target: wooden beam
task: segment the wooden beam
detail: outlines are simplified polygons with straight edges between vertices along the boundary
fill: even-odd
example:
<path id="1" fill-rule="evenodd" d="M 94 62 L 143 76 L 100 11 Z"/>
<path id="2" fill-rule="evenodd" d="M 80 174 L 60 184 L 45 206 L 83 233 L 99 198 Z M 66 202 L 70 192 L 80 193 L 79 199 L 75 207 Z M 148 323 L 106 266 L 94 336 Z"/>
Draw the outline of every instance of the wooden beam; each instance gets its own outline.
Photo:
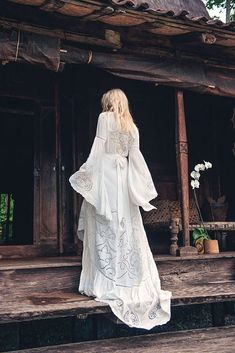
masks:
<path id="1" fill-rule="evenodd" d="M 41 6 L 40 4 L 40 9 L 47 11 L 52 12 L 56 11 L 61 8 L 64 7 L 65 3 L 64 1 L 58 0 L 46 0 Z"/>
<path id="2" fill-rule="evenodd" d="M 160 42 L 154 42 L 153 36 L 151 40 L 139 31 L 134 37 L 129 31 L 125 34 L 122 29 L 114 32 L 121 37 L 120 42 L 119 42 L 118 38 L 110 40 L 110 36 L 106 32 L 104 27 L 104 38 L 96 38 L 89 34 L 80 32 L 79 34 L 60 29 L 54 29 L 23 22 L 19 22 L 9 19 L 0 19 L 0 26 L 9 29 L 16 29 L 27 32 L 39 34 L 60 39 L 66 42 L 67 41 L 84 44 L 92 46 L 97 46 L 107 48 L 114 50 L 122 48 L 122 54 L 133 54 L 137 56 L 170 58 L 174 59 L 177 58 L 181 60 L 186 60 L 196 62 L 210 66 L 215 67 L 234 70 L 234 56 L 225 49 L 222 53 L 226 53 L 226 64 L 224 60 L 224 55 L 221 55 L 221 50 L 220 50 L 214 55 L 207 53 L 207 55 L 198 52 L 197 55 L 183 48 L 177 49 L 173 47 L 168 42 L 164 45 Z M 139 41 L 142 35 L 144 35 L 144 42 Z M 66 62 L 66 54 L 64 59 L 62 56 L 62 61 Z M 80 31 L 85 31 L 86 29 L 81 28 Z M 145 43 L 145 46 L 144 46 L 140 43 Z M 159 47 L 155 45 L 156 43 L 160 46 Z M 156 36 L 157 39 L 160 36 Z"/>
<path id="3" fill-rule="evenodd" d="M 183 239 L 183 243 L 184 247 L 179 249 L 181 255 L 187 255 L 195 253 L 196 255 L 197 251 L 196 248 L 190 246 L 189 220 L 189 183 L 188 172 L 189 174 L 188 165 L 188 148 L 185 116 L 183 91 L 176 89 L 175 93 L 176 113 L 176 150 L 178 173 L 179 189 L 179 193 L 181 205 L 182 225 Z"/>
<path id="4" fill-rule="evenodd" d="M 208 67 L 213 67 L 223 69 L 227 69 L 235 71 L 234 63 L 232 65 L 232 59 L 229 60 L 231 63 L 230 65 L 227 60 L 225 65 L 224 58 L 219 59 L 208 57 L 204 57 L 196 56 L 192 53 L 183 51 L 177 51 L 172 48 L 165 49 L 161 48 L 148 46 L 149 47 L 142 47 L 135 44 L 134 42 L 132 46 L 126 45 L 118 51 L 120 55 L 134 55 L 137 57 L 143 57 L 144 59 L 151 58 L 159 58 L 173 60 L 177 59 L 183 61 L 190 63 L 190 62 L 197 63 L 204 65 Z M 67 63 L 77 63 L 73 60 L 76 56 L 76 53 L 81 49 L 64 43 L 61 52 L 61 61 Z M 118 32 L 114 32 L 117 33 L 116 39 L 116 43 L 118 46 Z M 112 38 L 114 44 L 115 38 Z M 107 40 L 111 40 L 111 38 L 107 38 Z M 114 48 L 113 51 L 117 51 Z"/>
<path id="5" fill-rule="evenodd" d="M 108 7 L 97 9 L 99 10 L 95 10 L 91 13 L 86 15 L 84 15 L 80 17 L 79 18 L 80 21 L 88 21 L 86 20 L 93 21 L 100 20 L 101 18 L 109 16 L 114 16 L 118 14 L 118 13 L 115 9 L 110 6 L 106 6 Z"/>
<path id="6" fill-rule="evenodd" d="M 35 112 L 30 110 L 17 109 L 16 107 L 16 109 L 8 107 L 0 107 L 0 111 L 1 113 L 12 114 L 19 115 L 30 116 L 34 116 L 35 114 Z"/>
<path id="7" fill-rule="evenodd" d="M 172 36 L 171 41 L 174 44 L 181 44 L 179 43 L 185 44 L 189 44 L 193 45 L 204 44 L 211 45 L 216 43 L 217 42 L 217 38 L 214 34 L 206 32 L 189 32 L 191 33 L 181 34 L 183 35 Z"/>
<path id="8" fill-rule="evenodd" d="M 91 45 L 109 48 L 117 48 L 121 47 L 113 43 L 101 38 L 97 38 L 89 35 L 83 34 L 79 34 L 72 32 L 60 29 L 53 29 L 22 22 L 18 22 L 14 20 L 4 19 L 0 19 L 0 25 L 4 28 L 12 29 L 16 29 L 27 32 L 34 33 L 51 37 L 58 38 L 64 40 L 82 43 L 87 45 Z"/>
<path id="9" fill-rule="evenodd" d="M 226 63 L 224 57 L 224 56 L 216 57 L 209 54 L 206 55 L 198 52 L 196 56 L 194 52 L 187 51 L 183 48 L 178 49 L 173 47 L 163 48 L 161 46 L 157 47 L 150 45 L 147 48 L 139 44 L 141 43 L 136 43 L 132 42 L 134 43 L 123 44 L 122 53 L 125 54 L 131 54 L 135 55 L 139 57 L 143 56 L 144 58 L 151 57 L 158 57 L 170 59 L 175 60 L 175 59 L 180 60 L 184 60 L 189 62 L 198 63 L 202 65 L 224 69 L 235 70 L 234 61 L 234 57 L 231 57 L 231 53 L 226 52 Z M 230 57 L 227 56 L 230 54 Z"/>

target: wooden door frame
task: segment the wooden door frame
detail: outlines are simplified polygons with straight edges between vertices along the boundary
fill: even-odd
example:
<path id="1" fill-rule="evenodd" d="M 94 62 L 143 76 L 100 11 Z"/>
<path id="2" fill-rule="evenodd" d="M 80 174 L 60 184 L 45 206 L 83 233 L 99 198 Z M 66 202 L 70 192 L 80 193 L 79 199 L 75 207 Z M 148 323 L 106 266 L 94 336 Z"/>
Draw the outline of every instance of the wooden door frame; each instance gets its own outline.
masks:
<path id="1" fill-rule="evenodd" d="M 32 98 L 28 98 L 26 99 L 35 103 L 35 113 L 33 117 L 34 121 L 34 149 L 33 174 L 33 227 L 32 232 L 33 230 L 32 244 L 8 245 L 0 245 L 0 258 L 30 257 L 39 256 L 48 256 L 58 254 L 58 243 L 52 244 L 40 243 L 41 223 L 42 221 L 41 216 L 42 207 L 41 198 L 40 157 L 40 147 L 42 142 L 41 139 L 41 125 L 42 119 L 46 119 L 49 112 L 55 111 L 55 131 L 57 131 L 56 126 L 58 123 L 58 116 L 56 115 L 55 106 L 53 106 L 47 102 L 41 102 Z M 57 145 L 55 147 L 55 155 L 58 159 L 58 145 L 60 142 L 58 141 L 57 132 L 55 139 Z M 53 168 L 56 175 L 56 180 L 58 180 L 58 173 L 56 159 L 55 159 Z M 56 219 L 59 219 L 57 212 L 58 205 L 57 204 L 57 194 L 56 197 Z M 22 97 L 15 95 L 13 97 L 20 100 L 25 99 L 27 97 Z"/>

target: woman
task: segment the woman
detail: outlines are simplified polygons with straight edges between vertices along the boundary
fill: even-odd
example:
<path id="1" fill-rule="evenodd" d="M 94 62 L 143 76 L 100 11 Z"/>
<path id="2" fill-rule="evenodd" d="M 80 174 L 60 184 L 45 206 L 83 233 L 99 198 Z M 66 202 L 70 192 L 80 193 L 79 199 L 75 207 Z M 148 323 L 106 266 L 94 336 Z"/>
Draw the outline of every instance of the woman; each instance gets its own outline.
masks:
<path id="1" fill-rule="evenodd" d="M 148 243 L 141 216 L 139 205 L 146 211 L 156 208 L 148 202 L 156 197 L 157 193 L 144 158 L 139 149 L 139 133 L 130 113 L 126 95 L 119 89 L 112 89 L 103 95 L 102 100 L 103 112 L 99 115 L 96 134 L 88 160 L 69 179 L 72 187 L 84 197 L 79 219 L 78 236 L 83 242 L 82 272 L 80 280 L 79 291 L 84 294 L 95 297 L 95 300 L 109 304 L 113 312 L 118 318 L 129 326 L 150 329 L 155 326 L 166 323 L 170 318 L 170 306 L 171 292 L 162 290 L 157 268 Z"/>

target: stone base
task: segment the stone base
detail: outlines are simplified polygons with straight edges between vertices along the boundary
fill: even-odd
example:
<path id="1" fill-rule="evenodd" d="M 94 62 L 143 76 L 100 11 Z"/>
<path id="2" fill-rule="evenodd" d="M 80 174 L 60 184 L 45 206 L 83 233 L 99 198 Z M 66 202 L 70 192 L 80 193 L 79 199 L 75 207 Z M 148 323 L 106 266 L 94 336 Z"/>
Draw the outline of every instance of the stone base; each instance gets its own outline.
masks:
<path id="1" fill-rule="evenodd" d="M 178 256 L 185 256 L 198 255 L 198 252 L 196 248 L 192 246 L 184 246 L 186 247 L 181 247 L 177 249 Z"/>

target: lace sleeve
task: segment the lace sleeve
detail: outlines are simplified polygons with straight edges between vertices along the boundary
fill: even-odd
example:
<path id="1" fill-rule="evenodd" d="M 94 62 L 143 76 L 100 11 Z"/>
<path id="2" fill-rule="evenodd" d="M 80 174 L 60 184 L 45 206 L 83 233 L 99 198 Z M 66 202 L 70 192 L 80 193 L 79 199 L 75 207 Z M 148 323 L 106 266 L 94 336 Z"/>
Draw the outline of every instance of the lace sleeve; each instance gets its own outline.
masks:
<path id="1" fill-rule="evenodd" d="M 137 205 L 142 207 L 145 211 L 149 211 L 157 207 L 155 207 L 148 202 L 157 197 L 158 194 L 155 188 L 150 172 L 143 156 L 139 148 L 139 133 L 136 127 L 135 137 L 129 152 L 128 181 L 128 185 L 130 197 L 133 203 Z"/>
<path id="2" fill-rule="evenodd" d="M 93 205 L 96 209 L 98 214 L 105 216 L 107 219 L 111 219 L 112 217 L 107 195 L 105 187 L 103 173 L 102 156 L 104 152 L 107 133 L 107 118 L 104 112 L 99 115 L 97 126 L 96 133 L 89 156 L 87 160 L 80 168 L 80 169 L 70 176 L 69 181 L 73 189 L 84 197 L 86 201 Z"/>
<path id="3" fill-rule="evenodd" d="M 105 113 L 101 113 L 98 118 L 96 133 L 91 149 L 89 156 L 84 166 L 87 165 L 87 166 L 94 162 L 94 159 L 98 158 L 98 155 L 103 152 L 104 148 L 104 146 L 107 136 L 107 118 L 105 115 Z"/>

